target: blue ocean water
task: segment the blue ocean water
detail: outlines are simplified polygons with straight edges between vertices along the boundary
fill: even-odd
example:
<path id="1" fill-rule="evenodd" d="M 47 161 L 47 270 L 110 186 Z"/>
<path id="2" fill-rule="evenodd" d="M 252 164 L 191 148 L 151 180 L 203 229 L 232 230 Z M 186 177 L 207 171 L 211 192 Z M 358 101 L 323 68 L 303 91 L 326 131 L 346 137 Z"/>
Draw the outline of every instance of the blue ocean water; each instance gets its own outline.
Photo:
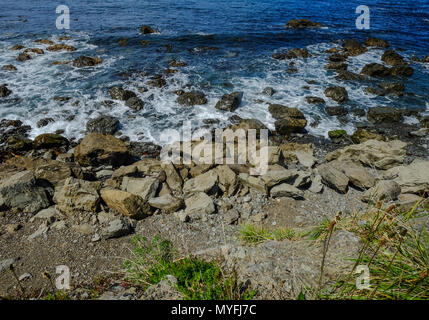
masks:
<path id="1" fill-rule="evenodd" d="M 274 122 L 265 104 L 258 103 L 258 99 L 299 108 L 315 126 L 308 126 L 308 131 L 325 137 L 329 129 L 344 128 L 350 132 L 354 130 L 353 121 L 363 120 L 350 115 L 350 123 L 344 124 L 334 117 L 327 116 L 322 108 L 306 103 L 305 96 L 324 96 L 323 91 L 330 85 L 342 85 L 347 88 L 350 98 L 347 108 L 367 108 L 378 105 L 390 105 L 400 108 L 412 108 L 429 111 L 429 68 L 427 64 L 412 64 L 415 74 L 404 82 L 408 94 L 401 98 L 388 96 L 378 97 L 365 94 L 361 83 L 344 83 L 335 79 L 335 73 L 324 69 L 327 55 L 325 50 L 339 45 L 339 40 L 353 38 L 364 41 L 369 35 L 387 40 L 406 57 L 429 55 L 429 2 L 424 0 L 404 1 L 373 0 L 365 3 L 370 9 L 370 30 L 358 30 L 354 22 L 358 16 L 355 11 L 362 1 L 316 0 L 309 1 L 203 0 L 123 0 L 77 0 L 60 2 L 51 0 L 1 0 L 3 9 L 0 13 L 0 65 L 13 64 L 19 69 L 15 72 L 0 71 L 1 83 L 7 83 L 13 94 L 0 102 L 0 118 L 21 119 L 33 127 L 32 135 L 63 129 L 68 137 L 81 137 L 85 132 L 85 125 L 88 119 L 104 114 L 116 116 L 121 122 L 121 133 L 135 140 L 157 142 L 162 129 L 180 127 L 184 120 L 193 120 L 196 127 L 206 119 L 216 119 L 225 125 L 232 114 L 218 111 L 213 107 L 222 94 L 233 91 L 244 91 L 243 103 L 235 113 L 242 117 L 259 119 L 272 128 Z M 37 39 L 48 38 L 57 43 L 59 35 L 68 35 L 72 39 L 61 42 L 75 46 L 78 50 L 71 53 L 46 53 L 25 62 L 15 62 L 17 52 L 9 49 L 17 43 L 32 48 L 46 48 L 33 42 Z M 100 102 L 110 98 L 108 90 L 112 85 L 121 85 L 136 92 L 145 103 L 144 110 L 135 112 L 120 102 L 107 106 Z M 167 87 L 139 92 L 151 76 L 163 73 L 171 59 L 184 61 L 188 64 L 177 73 L 166 76 Z M 271 58 L 272 53 L 296 47 L 305 47 L 314 55 L 306 60 L 295 60 L 296 74 L 286 73 L 289 61 L 278 61 Z M 208 98 L 208 105 L 185 108 L 178 105 L 173 90 L 182 89 L 204 91 Z M 51 65 L 52 61 L 71 60 L 80 55 L 100 56 L 104 63 L 92 69 L 75 69 L 70 65 Z M 379 61 L 383 50 L 371 49 L 367 53 L 349 59 L 349 70 L 358 73 L 365 64 Z M 308 30 L 285 29 L 285 23 L 292 18 L 306 18 L 324 24 L 324 28 Z M 71 21 L 70 30 L 56 30 L 56 9 L 61 3 L 70 7 Z M 139 35 L 139 26 L 148 24 L 159 30 L 159 34 Z M 48 117 L 55 119 L 48 126 L 37 128 L 36 121 Z M 269 85 L 277 91 L 272 97 L 263 96 L 260 91 Z M 74 98 L 64 105 L 53 100 L 53 96 L 66 96 Z M 128 45 L 123 47 L 118 44 L 120 38 L 128 38 Z M 220 48 L 204 52 L 197 49 L 204 46 Z M 149 40 L 150 44 L 142 47 L 141 40 Z M 334 101 L 328 101 L 328 105 L 335 105 Z"/>

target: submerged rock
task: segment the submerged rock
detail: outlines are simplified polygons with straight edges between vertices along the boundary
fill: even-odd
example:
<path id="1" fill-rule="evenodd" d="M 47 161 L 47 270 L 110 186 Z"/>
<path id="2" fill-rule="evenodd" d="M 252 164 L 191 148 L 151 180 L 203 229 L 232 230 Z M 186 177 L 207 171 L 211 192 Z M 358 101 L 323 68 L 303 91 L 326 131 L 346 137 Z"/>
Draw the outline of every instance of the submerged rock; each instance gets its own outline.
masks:
<path id="1" fill-rule="evenodd" d="M 88 67 L 92 67 L 102 63 L 102 59 L 100 58 L 95 58 L 87 56 L 80 56 L 73 61 L 72 65 L 75 67 L 79 68 Z"/>
<path id="2" fill-rule="evenodd" d="M 0 86 L 0 98 L 6 97 L 10 95 L 11 93 L 12 95 L 12 91 L 8 89 L 6 84 L 4 84 Z"/>
<path id="3" fill-rule="evenodd" d="M 206 98 L 204 93 L 200 91 L 194 91 L 190 92 L 186 92 L 180 95 L 176 100 L 180 105 L 185 106 L 203 105 L 207 103 L 207 98 Z"/>
<path id="4" fill-rule="evenodd" d="M 96 118 L 89 120 L 86 125 L 86 129 L 88 133 L 114 134 L 118 129 L 119 125 L 119 121 L 117 118 L 110 116 L 100 116 Z"/>
<path id="5" fill-rule="evenodd" d="M 345 102 L 348 100 L 348 94 L 345 88 L 343 87 L 337 86 L 335 87 L 330 87 L 326 89 L 324 93 L 326 97 L 330 98 L 335 101 L 340 103 Z"/>
<path id="6" fill-rule="evenodd" d="M 142 110 L 144 107 L 144 103 L 140 98 L 136 97 L 131 97 L 130 99 L 126 100 L 126 101 L 125 105 L 130 108 L 135 110 L 138 111 Z"/>
<path id="7" fill-rule="evenodd" d="M 388 41 L 381 39 L 370 37 L 366 39 L 365 44 L 366 46 L 383 47 L 389 47 L 390 45 L 388 42 Z"/>
<path id="8" fill-rule="evenodd" d="M 14 65 L 8 64 L 10 65 L 6 65 L 2 66 L 2 70 L 11 71 L 17 71 L 17 69 Z"/>
<path id="9" fill-rule="evenodd" d="M 132 98 L 136 97 L 136 94 L 133 92 L 129 90 L 125 90 L 121 87 L 111 87 L 109 91 L 111 98 L 117 100 L 126 101 Z"/>
<path id="10" fill-rule="evenodd" d="M 305 98 L 307 102 L 307 103 L 314 104 L 324 104 L 325 102 L 325 100 L 323 98 L 311 96 L 309 96 Z"/>
<path id="11" fill-rule="evenodd" d="M 371 63 L 366 65 L 365 65 L 361 71 L 361 75 L 362 74 L 374 77 L 387 77 L 391 75 L 390 69 L 381 64 L 377 63 Z"/>
<path id="12" fill-rule="evenodd" d="M 286 23 L 286 27 L 295 28 L 318 28 L 324 26 L 320 23 L 317 23 L 307 19 L 295 19 L 291 20 Z"/>
<path id="13" fill-rule="evenodd" d="M 46 48 L 47 51 L 51 51 L 55 52 L 62 51 L 67 51 L 69 52 L 76 51 L 76 48 L 72 46 L 64 44 L 56 44 L 51 46 L 50 46 Z"/>
<path id="14" fill-rule="evenodd" d="M 158 31 L 150 26 L 148 25 L 144 25 L 140 27 L 140 33 L 145 34 L 149 34 L 158 33 Z"/>
<path id="15" fill-rule="evenodd" d="M 378 107 L 374 107 L 369 109 L 367 113 L 367 117 L 368 121 L 375 124 L 388 123 L 399 123 L 403 121 L 403 115 L 402 111 L 392 107 L 380 106 Z"/>

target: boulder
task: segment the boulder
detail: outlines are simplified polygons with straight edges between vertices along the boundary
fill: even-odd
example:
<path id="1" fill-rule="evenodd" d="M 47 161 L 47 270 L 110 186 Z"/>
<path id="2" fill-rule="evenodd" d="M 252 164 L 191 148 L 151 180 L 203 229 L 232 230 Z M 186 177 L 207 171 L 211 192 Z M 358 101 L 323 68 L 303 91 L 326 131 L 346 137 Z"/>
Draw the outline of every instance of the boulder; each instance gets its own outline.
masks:
<path id="1" fill-rule="evenodd" d="M 0 98 L 3 98 L 9 96 L 11 93 L 12 95 L 12 91 L 7 88 L 6 84 L 4 84 L 0 86 Z"/>
<path id="2" fill-rule="evenodd" d="M 270 191 L 270 193 L 271 197 L 275 198 L 282 197 L 290 197 L 296 199 L 302 199 L 304 195 L 304 192 L 293 186 L 285 183 L 273 187 Z"/>
<path id="3" fill-rule="evenodd" d="M 42 134 L 36 137 L 33 142 L 33 145 L 35 149 L 43 149 L 56 148 L 60 147 L 67 146 L 69 145 L 69 141 L 64 137 L 58 134 L 48 133 L 46 134 Z"/>
<path id="4" fill-rule="evenodd" d="M 337 144 L 345 142 L 350 140 L 349 136 L 345 130 L 343 130 L 339 129 L 341 130 L 332 130 L 328 132 L 328 135 L 332 142 Z"/>
<path id="5" fill-rule="evenodd" d="M 62 51 L 66 51 L 71 52 L 76 51 L 76 48 L 72 46 L 64 44 L 55 44 L 46 48 L 47 51 L 56 52 Z"/>
<path id="6" fill-rule="evenodd" d="M 223 95 L 221 99 L 217 103 L 215 107 L 220 110 L 232 112 L 236 110 L 239 106 L 241 102 L 243 94 L 242 92 L 234 92 L 232 93 Z"/>
<path id="7" fill-rule="evenodd" d="M 121 218 L 109 222 L 109 224 L 107 227 L 103 228 L 101 234 L 103 239 L 119 238 L 120 237 L 130 234 L 132 231 L 132 227 L 130 223 L 127 219 Z"/>
<path id="8" fill-rule="evenodd" d="M 255 177 L 250 175 L 246 173 L 240 173 L 238 177 L 239 177 L 239 181 L 245 186 L 256 190 L 264 194 L 267 194 L 267 187 L 263 179 L 259 177 Z"/>
<path id="9" fill-rule="evenodd" d="M 383 176 L 384 179 L 391 179 L 398 184 L 401 188 L 402 193 L 409 193 L 416 194 L 420 195 L 429 194 L 429 161 L 420 159 L 415 159 L 410 165 L 406 166 L 398 166 L 390 169 L 385 172 Z"/>
<path id="10" fill-rule="evenodd" d="M 368 121 L 374 124 L 389 123 L 399 123 L 403 121 L 403 115 L 402 111 L 392 107 L 380 106 L 378 107 L 374 107 L 369 109 L 367 113 L 367 117 Z"/>
<path id="11" fill-rule="evenodd" d="M 283 144 L 279 147 L 282 151 L 283 156 L 287 164 L 295 163 L 299 163 L 306 167 L 311 168 L 315 164 L 316 160 L 314 156 L 314 150 L 311 144 L 288 143 L 289 144 Z"/>
<path id="12" fill-rule="evenodd" d="M 157 191 L 160 183 L 159 179 L 151 177 L 139 178 L 134 178 L 124 177 L 122 181 L 121 189 L 138 196 L 140 196 L 143 200 L 147 201 L 150 199 L 155 197 Z"/>
<path id="13" fill-rule="evenodd" d="M 386 40 L 370 37 L 366 39 L 365 44 L 367 46 L 379 47 L 383 47 L 385 48 L 390 46 L 390 44 Z"/>
<path id="14" fill-rule="evenodd" d="M 390 69 L 390 73 L 392 76 L 407 77 L 411 77 L 414 73 L 414 69 L 411 67 L 407 65 L 395 65 Z"/>
<path id="15" fill-rule="evenodd" d="M 349 181 L 348 177 L 339 170 L 334 166 L 328 163 L 326 163 L 321 165 L 317 168 L 319 173 L 322 178 L 322 180 L 325 184 L 341 193 L 346 193 Z"/>
<path id="16" fill-rule="evenodd" d="M 7 178 L 1 180 L 0 187 L 0 209 L 4 208 L 11 209 L 17 209 L 27 213 L 35 213 L 50 206 L 47 190 L 44 188 L 37 185 L 35 175 L 29 171 L 21 171 Z"/>
<path id="17" fill-rule="evenodd" d="M 117 118 L 110 116 L 103 116 L 105 115 L 92 119 L 89 120 L 86 125 L 86 129 L 88 133 L 94 133 L 109 134 L 113 134 L 118 130 L 119 126 L 119 121 Z"/>
<path id="18" fill-rule="evenodd" d="M 277 132 L 282 135 L 287 135 L 291 133 L 298 133 L 303 131 L 307 124 L 307 121 L 304 116 L 302 112 L 295 108 L 291 108 L 276 104 L 270 104 L 269 111 L 273 117 L 278 120 L 275 123 L 275 127 Z"/>
<path id="19" fill-rule="evenodd" d="M 293 28 L 318 28 L 324 26 L 320 23 L 317 23 L 307 19 L 292 19 L 286 23 L 286 27 Z"/>
<path id="20" fill-rule="evenodd" d="M 197 215 L 211 214 L 215 213 L 215 206 L 212 199 L 206 194 L 202 192 L 199 192 L 186 199 L 185 198 L 186 211 L 185 209 L 186 214 L 191 215 Z"/>
<path id="21" fill-rule="evenodd" d="M 167 84 L 166 80 L 159 76 L 155 76 L 150 80 L 146 82 L 146 85 L 150 87 L 158 88 L 162 88 L 163 87 Z"/>
<path id="22" fill-rule="evenodd" d="M 270 165 L 266 174 L 262 175 L 261 177 L 263 181 L 268 188 L 270 188 L 277 185 L 282 183 L 286 183 L 293 184 L 293 183 L 298 176 L 298 172 L 295 170 L 289 170 L 279 165 Z"/>
<path id="23" fill-rule="evenodd" d="M 140 197 L 131 193 L 125 191 L 113 189 L 102 189 L 100 193 L 101 197 L 108 207 L 113 210 L 133 219 L 140 219 L 147 215 L 151 214 L 150 208 L 149 204 Z"/>
<path id="24" fill-rule="evenodd" d="M 101 183 L 97 182 L 91 182 L 70 177 L 63 182 L 65 183 L 56 187 L 53 199 L 57 206 L 58 210 L 68 215 L 83 212 L 92 212 L 94 213 L 98 211 L 100 202 L 99 191 L 101 187 Z"/>
<path id="25" fill-rule="evenodd" d="M 78 68 L 91 67 L 95 66 L 101 63 L 102 63 L 103 60 L 100 58 L 95 58 L 87 56 L 80 56 L 74 60 L 72 64 L 73 66 Z"/>
<path id="26" fill-rule="evenodd" d="M 375 185 L 375 178 L 369 172 L 366 168 L 361 165 L 354 162 L 343 162 L 335 161 L 330 164 L 344 173 L 349 179 L 350 183 L 354 186 L 359 189 L 365 190 L 370 188 Z"/>
<path id="27" fill-rule="evenodd" d="M 130 108 L 135 110 L 138 111 L 142 110 L 144 107 L 144 103 L 140 98 L 134 97 L 129 98 L 131 99 L 126 100 L 126 101 L 125 105 Z"/>
<path id="28" fill-rule="evenodd" d="M 203 192 L 209 194 L 213 194 L 217 193 L 218 189 L 218 179 L 219 179 L 218 175 L 217 170 L 211 170 L 207 172 L 185 182 L 183 189 L 184 194 L 191 194 L 199 192 Z"/>
<path id="29" fill-rule="evenodd" d="M 144 25 L 140 27 L 140 33 L 145 34 L 149 34 L 158 33 L 158 31 L 150 26 L 148 25 Z"/>
<path id="30" fill-rule="evenodd" d="M 55 122 L 56 121 L 52 118 L 42 118 L 44 119 L 40 119 L 37 123 L 38 124 L 36 124 L 38 128 L 41 128 L 46 126 L 51 123 Z"/>
<path id="31" fill-rule="evenodd" d="M 330 98 L 335 101 L 340 103 L 344 102 L 348 100 L 348 94 L 345 88 L 344 87 L 336 86 L 334 87 L 330 87 L 326 89 L 324 93 L 326 97 Z"/>
<path id="32" fill-rule="evenodd" d="M 361 75 L 362 74 L 374 77 L 387 77 L 391 75 L 391 70 L 383 65 L 378 63 L 371 63 L 366 65 L 365 65 L 361 71 Z"/>
<path id="33" fill-rule="evenodd" d="M 401 193 L 401 188 L 398 183 L 394 181 L 386 180 L 382 180 L 377 182 L 375 186 L 365 192 L 362 197 L 362 201 L 375 201 L 373 202 L 382 201 L 387 201 L 387 202 L 396 200 Z"/>
<path id="34" fill-rule="evenodd" d="M 319 97 L 309 96 L 305 98 L 307 102 L 307 103 L 314 104 L 324 104 L 325 102 L 325 100 Z"/>
<path id="35" fill-rule="evenodd" d="M 17 68 L 13 65 L 10 64 L 8 65 L 1 66 L 3 67 L 0 69 L 7 71 L 17 71 Z"/>
<path id="36" fill-rule="evenodd" d="M 125 90 L 121 87 L 111 87 L 109 91 L 111 98 L 117 100 L 126 101 L 137 96 L 136 95 L 134 92 L 127 90 Z"/>
<path id="37" fill-rule="evenodd" d="M 191 92 L 186 92 L 180 95 L 177 99 L 177 103 L 183 106 L 203 105 L 207 103 L 207 99 L 202 91 L 193 91 Z"/>
<path id="38" fill-rule="evenodd" d="M 363 143 L 349 146 L 342 149 L 338 149 L 326 155 L 326 160 L 331 161 L 336 159 L 340 161 L 346 161 L 359 162 L 367 166 L 374 167 L 378 169 L 385 170 L 403 164 L 406 156 L 406 148 L 407 144 L 398 140 L 394 140 L 386 142 L 375 140 L 369 140 Z"/>
<path id="39" fill-rule="evenodd" d="M 346 54 L 350 56 L 356 56 L 364 53 L 368 51 L 368 49 L 363 45 L 359 42 L 353 39 L 350 39 L 343 42 L 342 46 Z"/>
<path id="40" fill-rule="evenodd" d="M 219 165 L 216 169 L 218 176 L 218 183 L 219 187 L 223 193 L 227 196 L 232 196 L 237 191 L 238 185 L 238 180 L 236 175 L 234 171 L 227 165 Z"/>
<path id="41" fill-rule="evenodd" d="M 129 164 L 132 159 L 130 154 L 124 142 L 114 136 L 108 135 L 104 135 L 100 133 L 90 133 L 83 138 L 79 145 L 75 148 L 74 153 L 75 160 L 82 166 L 110 165 L 117 166 Z"/>
<path id="42" fill-rule="evenodd" d="M 348 69 L 348 64 L 343 62 L 331 62 L 326 65 L 325 66 L 324 68 L 328 70 L 345 71 Z"/>
<path id="43" fill-rule="evenodd" d="M 338 75 L 334 78 L 338 80 L 349 81 L 362 81 L 366 78 L 363 76 L 349 71 L 339 70 L 338 73 Z"/>
<path id="44" fill-rule="evenodd" d="M 165 195 L 158 197 L 149 199 L 148 204 L 152 207 L 158 209 L 160 209 L 163 213 L 167 214 L 175 212 L 179 210 L 183 207 L 183 202 L 180 198 L 174 197 L 170 195 Z"/>
<path id="45" fill-rule="evenodd" d="M 342 106 L 327 106 L 329 107 L 325 107 L 325 109 L 326 113 L 330 116 L 343 116 L 348 114 L 348 110 L 344 107 Z"/>
<path id="46" fill-rule="evenodd" d="M 16 59 L 16 61 L 20 62 L 24 62 L 30 60 L 31 58 L 31 56 L 29 54 L 25 53 L 20 53 Z"/>
<path id="47" fill-rule="evenodd" d="M 403 57 L 394 50 L 392 49 L 391 49 L 384 52 L 381 58 L 382 61 L 389 65 L 393 66 L 397 65 L 401 65 L 406 64 L 406 63 Z"/>
<path id="48" fill-rule="evenodd" d="M 371 131 L 367 130 L 363 128 L 358 128 L 353 134 L 351 137 L 352 141 L 356 144 L 362 143 L 372 139 L 380 141 L 384 141 L 384 139 L 381 135 Z"/>

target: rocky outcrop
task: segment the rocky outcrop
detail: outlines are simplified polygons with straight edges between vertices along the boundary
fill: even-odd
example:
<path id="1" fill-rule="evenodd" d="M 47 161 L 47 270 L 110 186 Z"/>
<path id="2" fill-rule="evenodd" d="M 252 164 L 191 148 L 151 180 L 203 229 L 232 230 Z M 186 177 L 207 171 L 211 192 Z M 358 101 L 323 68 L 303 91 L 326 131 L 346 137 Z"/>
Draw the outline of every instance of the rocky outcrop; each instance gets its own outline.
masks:
<path id="1" fill-rule="evenodd" d="M 385 40 L 377 38 L 370 37 L 366 39 L 365 44 L 366 46 L 381 47 L 386 48 L 390 46 L 389 42 Z"/>
<path id="2" fill-rule="evenodd" d="M 65 180 L 64 184 L 56 187 L 53 199 L 57 206 L 58 210 L 68 215 L 83 212 L 97 212 L 99 208 L 100 200 L 99 192 L 101 185 L 99 182 L 91 182 L 74 178 L 71 177 Z"/>
<path id="3" fill-rule="evenodd" d="M 305 98 L 307 102 L 307 103 L 314 104 L 324 104 L 325 102 L 325 100 L 323 98 L 311 96 L 309 96 Z"/>
<path id="4" fill-rule="evenodd" d="M 243 94 L 242 92 L 234 92 L 232 93 L 223 95 L 221 99 L 217 103 L 215 107 L 220 110 L 225 111 L 233 112 L 234 111 L 238 108 L 241 103 L 242 98 Z"/>
<path id="5" fill-rule="evenodd" d="M 290 20 L 286 23 L 286 27 L 293 28 L 299 28 L 297 29 L 306 28 L 318 28 L 324 26 L 320 23 L 317 23 L 307 19 L 292 19 L 294 20 Z"/>
<path id="6" fill-rule="evenodd" d="M 109 134 L 111 135 L 115 133 L 118 129 L 119 125 L 119 121 L 117 118 L 110 116 L 99 116 L 99 117 L 89 120 L 86 125 L 86 129 L 88 133 L 94 133 Z"/>
<path id="7" fill-rule="evenodd" d="M 364 53 L 368 51 L 368 49 L 363 45 L 359 42 L 353 39 L 349 39 L 349 40 L 344 41 L 342 45 L 343 49 L 348 56 L 356 56 Z"/>
<path id="8" fill-rule="evenodd" d="M 132 97 L 127 100 L 126 101 L 125 105 L 130 108 L 135 110 L 138 111 L 142 110 L 144 107 L 144 102 L 140 99 L 136 97 Z"/>
<path id="9" fill-rule="evenodd" d="M 76 161 L 83 166 L 98 165 L 104 164 L 116 166 L 125 165 L 129 164 L 131 161 L 131 156 L 124 142 L 113 136 L 109 135 L 104 135 L 100 133 L 90 133 L 84 137 L 78 146 L 74 149 L 74 156 Z"/>
<path id="10" fill-rule="evenodd" d="M 403 57 L 394 50 L 391 49 L 384 52 L 381 58 L 382 61 L 389 65 L 393 66 L 398 65 L 402 65 L 406 64 L 406 63 Z"/>

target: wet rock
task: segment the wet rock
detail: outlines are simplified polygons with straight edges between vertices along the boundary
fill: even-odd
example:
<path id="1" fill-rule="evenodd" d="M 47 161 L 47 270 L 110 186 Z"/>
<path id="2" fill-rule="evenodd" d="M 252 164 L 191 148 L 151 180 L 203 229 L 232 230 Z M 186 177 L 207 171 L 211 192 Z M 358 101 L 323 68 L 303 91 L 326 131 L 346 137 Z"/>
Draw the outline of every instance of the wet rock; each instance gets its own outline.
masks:
<path id="1" fill-rule="evenodd" d="M 348 67 L 348 65 L 347 63 L 339 62 L 332 62 L 326 65 L 325 64 L 325 69 L 330 70 L 342 71 L 346 71 Z"/>
<path id="2" fill-rule="evenodd" d="M 375 63 L 372 63 L 365 65 L 361 71 L 361 75 L 362 74 L 374 77 L 387 77 L 391 75 L 391 70 L 383 65 L 381 64 Z"/>
<path id="3" fill-rule="evenodd" d="M 33 173 L 29 171 L 22 171 L 2 180 L 0 184 L 0 208 L 5 207 L 11 209 L 16 209 L 21 210 L 24 212 L 34 213 L 39 211 L 42 209 L 49 207 L 50 202 L 47 195 L 47 191 L 42 187 L 38 186 L 36 183 L 36 179 Z"/>
<path id="4" fill-rule="evenodd" d="M 348 110 L 345 107 L 341 106 L 328 106 L 330 107 L 325 107 L 325 112 L 330 116 L 343 116 L 348 114 Z"/>
<path id="5" fill-rule="evenodd" d="M 29 54 L 25 53 L 20 53 L 16 59 L 16 61 L 20 62 L 24 62 L 30 60 L 31 58 L 31 56 Z"/>
<path id="6" fill-rule="evenodd" d="M 215 207 L 213 201 L 207 194 L 200 192 L 186 199 L 185 200 L 186 209 L 185 211 L 188 215 L 192 216 L 194 215 L 198 216 L 211 214 L 215 213 Z"/>
<path id="7" fill-rule="evenodd" d="M 134 92 L 127 90 L 122 89 L 124 88 L 118 87 L 111 87 L 109 91 L 111 98 L 115 100 L 127 101 L 128 100 L 131 98 L 136 97 L 136 95 Z"/>
<path id="8" fill-rule="evenodd" d="M 51 46 L 55 44 L 54 42 L 48 39 L 38 39 L 34 41 L 35 43 L 40 44 L 50 45 Z"/>
<path id="9" fill-rule="evenodd" d="M 268 96 L 270 96 L 274 95 L 275 91 L 272 87 L 267 87 L 263 89 L 262 92 L 264 94 Z"/>
<path id="10" fill-rule="evenodd" d="M 43 149 L 56 148 L 60 147 L 67 146 L 69 145 L 69 141 L 64 137 L 58 134 L 48 133 L 44 134 L 42 134 L 38 136 L 34 139 L 33 144 L 35 149 Z"/>
<path id="11" fill-rule="evenodd" d="M 336 86 L 334 87 L 330 87 L 326 89 L 324 93 L 326 97 L 330 98 L 335 101 L 341 103 L 346 102 L 348 99 L 348 94 L 345 88 L 344 87 Z"/>
<path id="12" fill-rule="evenodd" d="M 12 92 L 12 91 L 8 89 L 6 84 L 4 84 L 0 86 L 0 98 L 3 98 L 8 96 L 13 93 Z"/>
<path id="13" fill-rule="evenodd" d="M 377 140 L 382 141 L 384 140 L 383 136 L 374 132 L 367 130 L 363 128 L 358 128 L 353 134 L 351 137 L 352 141 L 357 144 L 365 142 L 369 140 L 373 139 Z"/>
<path id="14" fill-rule="evenodd" d="M 182 61 L 172 60 L 169 62 L 169 66 L 172 67 L 184 67 L 188 65 L 184 62 Z"/>
<path id="15" fill-rule="evenodd" d="M 393 66 L 398 65 L 402 65 L 406 64 L 406 63 L 403 57 L 394 50 L 391 49 L 384 52 L 381 58 L 382 61 L 389 65 Z"/>
<path id="16" fill-rule="evenodd" d="M 103 239 L 119 238 L 120 237 L 125 236 L 131 233 L 132 233 L 132 227 L 129 221 L 125 219 L 121 218 L 122 219 L 116 219 L 110 222 L 108 226 L 102 229 L 101 235 Z"/>
<path id="17" fill-rule="evenodd" d="M 307 102 L 307 103 L 314 104 L 324 104 L 325 102 L 325 100 L 323 98 L 311 96 L 309 96 L 305 98 Z"/>
<path id="18" fill-rule="evenodd" d="M 396 182 L 387 180 L 383 180 L 378 182 L 375 186 L 365 192 L 361 199 L 364 201 L 375 201 L 373 202 L 381 201 L 385 201 L 389 202 L 397 199 L 401 192 L 401 187 Z"/>
<path id="19" fill-rule="evenodd" d="M 366 78 L 364 76 L 348 71 L 340 70 L 335 78 L 335 79 L 339 80 L 348 81 L 362 81 Z"/>
<path id="20" fill-rule="evenodd" d="M 137 111 L 142 110 L 144 107 L 144 102 L 140 99 L 136 97 L 132 97 L 126 101 L 125 105 L 128 107 Z"/>
<path id="21" fill-rule="evenodd" d="M 52 123 L 56 121 L 52 118 L 42 118 L 44 119 L 40 119 L 37 123 L 38 124 L 36 124 L 38 128 L 44 127 L 48 125 L 50 123 Z"/>
<path id="22" fill-rule="evenodd" d="M 21 45 L 17 45 L 19 44 L 15 45 L 10 49 L 16 51 L 21 50 L 25 48 L 25 46 Z"/>
<path id="23" fill-rule="evenodd" d="M 390 46 L 390 44 L 386 40 L 370 37 L 366 39 L 365 44 L 367 46 L 379 47 L 383 47 L 385 48 Z"/>
<path id="24" fill-rule="evenodd" d="M 140 219 L 151 213 L 149 204 L 140 197 L 125 191 L 113 189 L 102 189 L 100 192 L 101 197 L 110 209 L 113 210 L 133 219 Z"/>
<path id="25" fill-rule="evenodd" d="M 303 58 L 307 58 L 311 57 L 311 55 L 308 51 L 307 49 L 303 48 L 292 48 L 294 49 L 290 49 L 287 54 L 287 59 Z"/>
<path id="26" fill-rule="evenodd" d="M 273 117 L 278 120 L 275 123 L 275 127 L 277 132 L 282 135 L 287 135 L 291 133 L 302 132 L 307 125 L 307 121 L 304 116 L 302 112 L 295 108 L 291 108 L 276 104 L 271 104 L 269 107 L 269 111 Z"/>
<path id="27" fill-rule="evenodd" d="M 12 135 L 7 138 L 6 143 L 8 149 L 12 151 L 24 151 L 32 149 L 33 145 L 33 142 L 29 139 L 23 136 L 19 135 Z"/>
<path id="28" fill-rule="evenodd" d="M 221 99 L 217 103 L 215 107 L 220 110 L 232 112 L 236 110 L 239 106 L 241 103 L 242 98 L 243 94 L 242 92 L 234 92 L 232 93 L 223 95 Z"/>
<path id="29" fill-rule="evenodd" d="M 99 182 L 91 182 L 71 177 L 65 180 L 64 184 L 56 187 L 53 199 L 57 205 L 57 209 L 62 212 L 69 215 L 81 212 L 92 212 L 94 213 L 98 211 L 100 202 L 99 192 L 101 185 Z"/>
<path id="30" fill-rule="evenodd" d="M 343 42 L 342 46 L 346 54 L 350 56 L 356 56 L 364 53 L 369 50 L 363 45 L 359 42 L 353 39 L 350 39 Z"/>
<path id="31" fill-rule="evenodd" d="M 292 20 L 291 20 L 286 23 L 286 27 L 295 28 L 318 28 L 324 26 L 320 23 L 312 22 L 311 20 L 305 19 L 294 19 Z"/>
<path id="32" fill-rule="evenodd" d="M 328 60 L 331 62 L 336 62 L 338 63 L 346 61 L 348 57 L 347 55 L 338 53 L 334 53 L 328 57 Z"/>
<path id="33" fill-rule="evenodd" d="M 64 44 L 55 44 L 46 48 L 47 51 L 57 52 L 62 51 L 66 51 L 71 52 L 76 51 L 76 48 L 72 46 Z"/>
<path id="34" fill-rule="evenodd" d="M 146 85 L 150 87 L 158 88 L 162 88 L 163 87 L 167 84 L 166 80 L 161 77 L 156 77 L 146 82 Z"/>
<path id="35" fill-rule="evenodd" d="M 399 123 L 403 121 L 403 115 L 402 111 L 392 107 L 387 107 L 382 106 L 378 107 L 374 107 L 369 109 L 367 113 L 367 117 L 368 121 L 375 124 L 388 123 Z"/>
<path id="36" fill-rule="evenodd" d="M 426 128 L 429 128 L 429 116 L 424 116 L 426 117 L 422 117 L 420 120 L 421 125 Z"/>
<path id="37" fill-rule="evenodd" d="M 350 141 L 350 137 L 349 136 L 345 130 L 332 130 L 328 132 L 328 134 L 329 138 L 333 141 L 332 142 L 337 144 L 342 143 L 349 141 Z"/>
<path id="38" fill-rule="evenodd" d="M 391 75 L 395 76 L 406 77 L 411 77 L 414 73 L 414 69 L 411 67 L 407 65 L 394 65 L 390 70 Z"/>
<path id="39" fill-rule="evenodd" d="M 339 170 L 337 169 L 333 166 L 328 163 L 326 163 L 321 165 L 317 168 L 319 173 L 322 178 L 322 180 L 325 184 L 341 193 L 346 193 L 349 181 L 349 178 Z"/>
<path id="40" fill-rule="evenodd" d="M 17 68 L 15 66 L 8 64 L 10 65 L 6 65 L 2 66 L 2 70 L 11 71 L 17 71 Z"/>
<path id="41" fill-rule="evenodd" d="M 207 99 L 202 91 L 193 91 L 191 92 L 186 92 L 179 96 L 176 101 L 181 105 L 186 106 L 203 105 L 207 103 Z"/>
<path id="42" fill-rule="evenodd" d="M 25 49 L 24 52 L 24 53 L 28 54 L 26 53 L 32 53 L 41 55 L 45 53 L 44 52 L 42 49 L 38 48 L 27 48 L 29 49 Z"/>
<path id="43" fill-rule="evenodd" d="M 118 42 L 120 46 L 124 47 L 128 45 L 128 39 L 126 38 L 120 38 Z"/>
<path id="44" fill-rule="evenodd" d="M 125 144 L 119 139 L 110 135 L 105 135 L 98 133 L 90 133 L 84 137 L 78 146 L 74 149 L 74 156 L 76 161 L 83 166 L 100 165 L 104 165 L 102 164 L 117 166 L 130 164 L 131 156 Z"/>
<path id="45" fill-rule="evenodd" d="M 270 190 L 270 195 L 275 198 L 282 197 L 290 197 L 296 199 L 302 199 L 304 196 L 304 192 L 297 188 L 291 185 L 285 183 L 274 187 Z"/>
<path id="46" fill-rule="evenodd" d="M 91 67 L 95 66 L 103 62 L 101 58 L 95 58 L 87 56 L 80 56 L 74 60 L 72 64 L 73 66 L 78 68 Z"/>
<path id="47" fill-rule="evenodd" d="M 140 33 L 145 34 L 149 34 L 158 33 L 158 31 L 150 26 L 148 25 L 144 25 L 140 27 Z"/>
<path id="48" fill-rule="evenodd" d="M 402 83 L 398 82 L 381 82 L 378 86 L 386 93 L 393 93 L 399 96 L 402 96 L 404 92 L 405 88 L 405 87 Z"/>
<path id="49" fill-rule="evenodd" d="M 99 117 L 89 120 L 86 125 L 86 129 L 88 133 L 92 133 L 113 134 L 118 130 L 119 126 L 119 121 L 117 118 L 110 116 L 99 116 Z"/>

